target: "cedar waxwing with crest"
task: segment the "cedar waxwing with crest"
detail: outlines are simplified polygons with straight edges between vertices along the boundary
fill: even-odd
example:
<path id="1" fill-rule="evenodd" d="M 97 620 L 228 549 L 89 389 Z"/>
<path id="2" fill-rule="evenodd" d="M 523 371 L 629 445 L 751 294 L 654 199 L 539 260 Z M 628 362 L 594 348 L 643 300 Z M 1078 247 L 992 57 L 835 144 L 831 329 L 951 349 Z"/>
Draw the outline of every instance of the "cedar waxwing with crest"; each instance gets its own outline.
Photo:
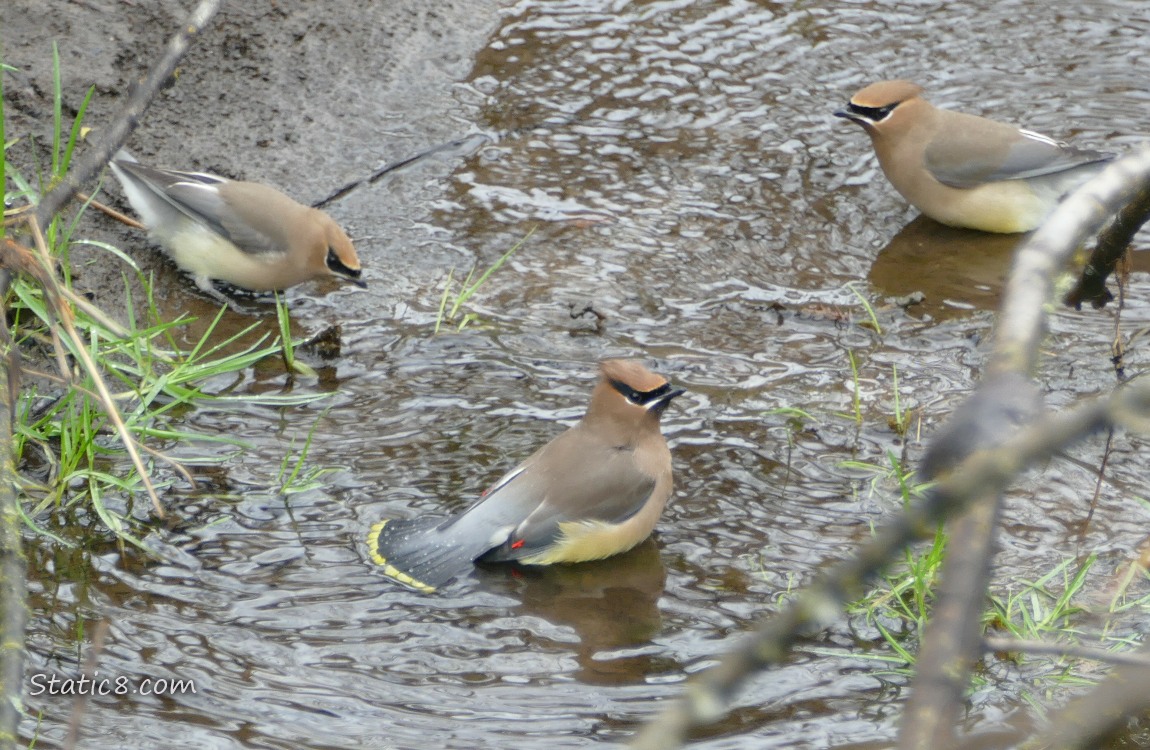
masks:
<path id="1" fill-rule="evenodd" d="M 512 561 L 533 566 L 598 560 L 629 550 L 650 535 L 672 492 L 671 455 L 660 429 L 660 417 L 672 400 L 684 392 L 633 360 L 606 360 L 600 364 L 600 376 L 583 419 L 547 444 L 490 486 L 471 507 L 450 518 L 389 519 L 374 525 L 367 540 L 371 556 L 387 576 L 414 589 L 430 593 L 469 569 L 474 562 Z"/>
<path id="2" fill-rule="evenodd" d="M 1001 233 L 1027 232 L 1037 228 L 1065 195 L 1094 175 L 1114 155 L 1073 147 L 1039 134 L 977 116 L 936 108 L 922 97 L 923 88 L 906 80 L 871 83 L 853 96 L 845 110 L 834 113 L 861 126 L 870 137 L 883 172 L 899 193 L 926 216 L 947 225 Z"/>
<path id="3" fill-rule="evenodd" d="M 324 276 L 342 277 L 363 288 L 360 263 L 351 240 L 327 213 L 298 203 L 276 189 L 259 183 L 236 181 L 205 173 L 187 172 L 144 166 L 122 150 L 110 164 L 128 199 L 153 238 L 182 270 L 190 274 L 199 288 L 217 299 L 225 299 L 212 285 L 213 278 L 256 293 L 278 290 Z"/>

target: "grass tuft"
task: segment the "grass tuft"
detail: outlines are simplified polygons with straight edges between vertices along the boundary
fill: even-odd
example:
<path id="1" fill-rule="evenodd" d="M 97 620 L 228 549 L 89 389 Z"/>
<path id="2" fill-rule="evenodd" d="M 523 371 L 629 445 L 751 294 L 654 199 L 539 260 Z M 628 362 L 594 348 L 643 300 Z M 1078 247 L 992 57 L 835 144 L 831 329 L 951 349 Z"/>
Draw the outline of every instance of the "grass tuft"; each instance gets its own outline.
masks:
<path id="1" fill-rule="evenodd" d="M 278 408 L 312 402 L 326 394 L 230 394 L 239 374 L 268 358 L 282 357 L 290 374 L 306 367 L 295 358 L 286 306 L 278 304 L 280 338 L 274 341 L 255 324 L 229 337 L 218 334 L 225 307 L 190 347 L 178 345 L 176 332 L 194 319 L 162 320 L 151 279 L 143 276 L 125 253 L 107 244 L 73 238 L 88 203 L 69 216 L 62 211 L 42 231 L 28 219 L 41 194 L 66 176 L 83 129 L 83 120 L 93 89 L 88 90 L 69 128 L 65 123 L 58 50 L 54 49 L 54 111 L 50 171 L 39 190 L 11 163 L 0 77 L 0 185 L 6 209 L 0 239 L 10 223 L 27 224 L 32 247 L 12 241 L 5 246 L 13 276 L 3 300 L 14 346 L 23 359 L 23 384 L 16 401 L 13 447 L 23 498 L 21 513 L 27 526 L 63 545 L 76 531 L 51 530 L 44 517 L 50 514 L 97 523 L 121 543 L 141 547 L 155 516 L 164 516 L 158 493 L 180 481 L 195 483 L 189 471 L 162 452 L 189 441 L 243 448 L 243 443 L 229 436 L 195 434 L 182 427 L 186 412 L 197 407 L 260 404 Z M 146 295 L 143 310 L 133 301 L 132 286 L 125 278 L 123 324 L 72 289 L 70 252 L 81 245 L 131 269 Z M 155 513 L 135 505 L 139 497 L 151 497 Z"/>
<path id="2" fill-rule="evenodd" d="M 437 335 L 445 324 L 454 325 L 457 332 L 480 319 L 478 313 L 469 311 L 460 316 L 460 312 L 471 298 L 487 280 L 496 271 L 534 234 L 537 228 L 533 227 L 526 235 L 502 255 L 476 279 L 472 281 L 478 266 L 473 267 L 458 289 L 453 295 L 454 268 L 449 271 L 439 306 L 434 331 Z"/>

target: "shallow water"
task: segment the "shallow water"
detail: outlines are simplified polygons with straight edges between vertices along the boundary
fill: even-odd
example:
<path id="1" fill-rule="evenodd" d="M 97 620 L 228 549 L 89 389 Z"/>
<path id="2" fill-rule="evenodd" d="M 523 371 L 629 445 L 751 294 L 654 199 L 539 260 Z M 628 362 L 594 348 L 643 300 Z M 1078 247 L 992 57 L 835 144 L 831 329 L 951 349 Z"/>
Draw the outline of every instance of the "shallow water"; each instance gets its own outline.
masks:
<path id="1" fill-rule="evenodd" d="M 894 480 L 843 461 L 888 465 L 887 452 L 915 460 L 926 435 L 978 381 L 1015 238 L 985 237 L 919 220 L 883 180 L 862 131 L 830 116 L 856 89 L 876 78 L 912 77 L 929 86 L 932 100 L 1094 146 L 1119 151 L 1146 137 L 1149 8 L 1138 2 L 1060 6 L 1044 3 L 524 2 L 506 6 L 455 93 L 450 119 L 491 139 L 475 152 L 410 169 L 339 202 L 331 212 L 363 228 L 407 188 L 430 198 L 394 230 L 358 243 L 372 289 L 292 292 L 293 314 L 305 332 L 340 322 L 342 350 L 317 383 L 253 371 L 232 392 L 325 392 L 330 397 L 297 409 L 206 407 L 187 415 L 187 429 L 245 439 L 252 446 L 203 471 L 205 492 L 173 491 L 166 501 L 179 522 L 149 539 L 170 561 L 156 564 L 99 544 L 95 553 L 66 555 L 41 539 L 29 538 L 34 584 L 30 669 L 74 675 L 79 623 L 109 622 L 102 674 L 194 679 L 196 695 L 93 699 L 84 717 L 86 747 L 280 748 L 578 746 L 624 739 L 758 618 L 899 507 Z M 600 357 L 639 356 L 688 390 L 663 419 L 675 461 L 677 491 L 654 539 L 617 560 L 552 570 L 487 568 L 432 598 L 396 588 L 371 568 L 362 541 L 379 518 L 451 511 L 581 415 Z M 852 655 L 879 638 L 841 626 L 815 640 L 835 658 L 800 650 L 793 664 L 751 684 L 732 713 L 697 742 L 711 748 L 866 746 L 893 738 L 905 679 Z M 1087 471 L 1056 461 L 1012 495 L 1002 542 L 1000 584 L 1037 577 L 1068 557 L 1091 550 L 1103 556 L 1097 592 L 1144 539 L 1148 512 L 1124 488 L 1146 486 L 1143 442 L 1121 435 L 1108 471 L 1125 485 L 1105 487 L 1084 544 L 1077 525 L 1094 490 Z M 1041 377 L 1053 407 L 1115 385 L 1108 358 L 1114 311 L 1057 311 Z M 534 233 L 473 300 L 484 325 L 431 335 L 446 272 L 486 266 L 534 228 Z M 1008 728 L 1019 705 L 1018 686 L 1007 679 L 976 691 L 967 724 L 979 731 Z M 314 428 L 308 468 L 329 469 L 319 487 L 284 496 L 277 492 L 282 456 L 297 453 Z M 44 712 L 40 746 L 56 746 L 65 732 L 71 700 L 28 697 L 30 713 Z M 1130 332 L 1150 322 L 1146 278 L 1134 275 L 1123 325 Z M 899 407 L 912 415 L 909 446 L 890 428 L 897 377 Z M 1136 346 L 1126 359 L 1129 373 L 1141 371 L 1147 354 Z M 219 451 L 209 444 L 175 451 L 188 460 Z M 1101 439 L 1075 454 L 1097 465 Z M 870 327 L 860 296 L 874 306 L 881 333 Z M 926 299 L 906 309 L 893 301 L 914 291 Z M 854 421 L 855 357 L 861 426 Z"/>

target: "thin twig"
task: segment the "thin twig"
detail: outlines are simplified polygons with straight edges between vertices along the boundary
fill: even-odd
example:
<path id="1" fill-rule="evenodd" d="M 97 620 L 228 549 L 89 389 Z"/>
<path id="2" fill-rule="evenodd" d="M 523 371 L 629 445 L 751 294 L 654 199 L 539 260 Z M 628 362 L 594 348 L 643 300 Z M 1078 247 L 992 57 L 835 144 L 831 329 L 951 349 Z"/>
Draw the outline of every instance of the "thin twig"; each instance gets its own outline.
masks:
<path id="1" fill-rule="evenodd" d="M 73 701 L 72 710 L 68 726 L 68 733 L 62 746 L 66 750 L 72 750 L 76 747 L 79 740 L 83 716 L 86 711 L 91 691 L 78 691 Z M 94 678 L 99 660 L 109 628 L 109 622 L 106 618 L 100 620 L 95 626 L 86 659 L 83 667 L 82 674 L 90 679 Z"/>
<path id="2" fill-rule="evenodd" d="M 114 219 L 133 228 L 143 231 L 147 230 L 146 226 L 140 222 L 95 199 L 83 192 L 76 193 L 76 199 Z"/>
<path id="3" fill-rule="evenodd" d="M 131 94 L 124 108 L 106 130 L 102 141 L 81 157 L 59 184 L 41 199 L 37 208 L 28 221 L 43 267 L 42 272 L 33 274 L 43 286 L 53 313 L 73 344 L 75 353 L 91 376 L 99 396 L 135 467 L 158 515 L 162 518 L 164 514 L 159 498 L 137 449 L 135 440 L 126 426 L 104 381 L 73 324 L 71 312 L 63 301 L 70 296 L 56 281 L 53 262 L 46 246 L 41 228 L 48 225 L 68 201 L 108 163 L 134 129 L 139 119 L 172 74 L 194 39 L 218 12 L 219 0 L 202 0 L 169 41 L 166 51 L 144 80 Z M 60 365 L 64 374 L 69 374 L 66 362 L 61 360 Z M 101 315 L 99 321 L 106 325 L 112 321 Z M 109 330 L 124 330 L 112 323 Z"/>
<path id="4" fill-rule="evenodd" d="M 1114 435 L 1113 430 L 1108 430 L 1101 461 L 1097 471 L 1097 476 L 1094 489 L 1087 514 L 1082 526 L 1079 536 L 1080 543 L 1084 540 L 1087 534 L 1099 500 L 1107 466 L 1112 450 L 1112 443 Z"/>
<path id="5" fill-rule="evenodd" d="M 981 642 L 986 652 L 999 652 L 1022 653 L 1091 660 L 1117 665 L 1122 665 L 1146 668 L 1150 668 L 1150 655 L 1141 655 L 1134 653 L 1122 653 L 1073 644 L 1061 644 L 993 636 L 985 636 Z"/>
<path id="6" fill-rule="evenodd" d="M 55 276 L 54 264 L 45 248 L 42 228 L 48 226 L 77 191 L 100 171 L 128 137 L 145 110 L 181 61 L 190 43 L 217 12 L 220 0 L 203 0 L 169 41 L 167 50 L 142 84 L 131 93 L 123 111 L 108 127 L 100 144 L 83 154 L 55 188 L 41 198 L 35 211 L 4 211 L 5 225 L 18 217 L 26 222 L 42 255 L 42 264 L 29 261 L 24 269 L 43 286 L 52 314 L 64 326 L 102 395 L 105 404 L 161 518 L 164 513 L 143 463 L 106 387 L 71 321 L 72 314 Z M 17 727 L 20 720 L 27 616 L 25 562 L 20 544 L 21 507 L 15 493 L 18 482 L 12 450 L 12 432 L 16 393 L 12 386 L 17 372 L 13 345 L 5 322 L 0 318 L 0 344 L 7 359 L 7 386 L 0 383 L 0 408 L 7 407 L 0 419 L 0 528 L 0 749 L 17 747 Z M 34 259 L 34 254 L 22 250 L 6 239 L 0 246 L 0 255 L 6 260 Z M 6 297 L 16 264 L 0 269 L 0 292 Z M 112 330 L 118 330 L 104 315 L 94 317 Z M 66 358 L 59 359 L 63 376 L 69 376 Z M 67 746 L 74 746 L 75 738 L 70 738 Z"/>
<path id="7" fill-rule="evenodd" d="M 465 137 L 437 145 L 385 165 L 366 177 L 348 183 L 340 187 L 324 198 L 313 204 L 314 208 L 323 208 L 344 197 L 365 184 L 373 184 L 388 174 L 436 154 L 449 151 L 466 154 L 491 141 L 489 136 L 477 133 Z"/>

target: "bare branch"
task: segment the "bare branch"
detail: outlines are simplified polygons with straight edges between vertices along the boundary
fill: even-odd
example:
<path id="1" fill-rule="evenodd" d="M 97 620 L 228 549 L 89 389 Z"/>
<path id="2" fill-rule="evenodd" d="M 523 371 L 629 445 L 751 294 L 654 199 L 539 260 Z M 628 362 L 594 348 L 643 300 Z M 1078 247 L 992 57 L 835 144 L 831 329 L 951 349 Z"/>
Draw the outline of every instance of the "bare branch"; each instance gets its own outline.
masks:
<path id="1" fill-rule="evenodd" d="M 22 714 L 19 702 L 24 674 L 24 644 L 28 612 L 26 606 L 26 561 L 21 544 L 22 526 L 12 440 L 19 367 L 18 356 L 5 321 L 0 319 L 0 407 L 0 748 L 6 750 L 17 747 L 17 727 Z M 0 273 L 0 296 L 6 295 L 11 277 L 6 270 Z"/>
<path id="2" fill-rule="evenodd" d="M 1132 200 L 1118 212 L 1114 219 L 1100 234 L 1095 247 L 1075 286 L 1063 299 L 1064 304 L 1080 309 L 1082 302 L 1087 301 L 1096 309 L 1104 306 L 1114 297 L 1106 287 L 1106 280 L 1113 272 L 1117 264 L 1125 255 L 1135 235 L 1150 217 L 1150 185 L 1142 189 Z"/>
<path id="3" fill-rule="evenodd" d="M 844 603 L 862 595 L 864 584 L 907 544 L 933 534 L 937 523 L 965 511 L 980 497 L 992 511 L 1002 490 L 1025 466 L 1048 459 L 1083 436 L 1116 423 L 1145 431 L 1150 425 L 1150 385 L 1130 385 L 1101 400 L 1087 401 L 1061 415 L 1044 415 L 1019 430 L 1037 414 L 1036 389 L 1028 377 L 1038 359 L 1039 346 L 1045 330 L 1045 303 L 1052 298 L 1055 276 L 1078 245 L 1094 233 L 1150 179 L 1150 147 L 1112 164 L 1063 203 L 1058 212 L 1020 248 L 1004 300 L 996 348 L 989 364 L 987 381 L 941 432 L 931 471 L 946 472 L 944 478 L 907 512 L 882 529 L 855 557 L 832 567 L 779 614 L 765 621 L 756 631 L 714 667 L 690 679 L 684 695 L 647 723 L 634 740 L 631 747 L 653 750 L 680 748 L 687 732 L 721 717 L 741 685 L 758 671 L 784 661 L 799 633 L 823 626 L 840 613 Z M 958 647 L 937 661 L 940 667 L 960 664 L 958 678 L 945 689 L 954 696 L 953 684 L 965 684 L 968 678 L 963 663 L 969 663 L 978 641 L 951 631 Z M 969 562 L 986 569 L 994 512 L 968 523 L 970 542 L 980 542 Z M 954 604 L 956 613 L 967 610 L 971 599 L 982 600 L 986 584 L 976 580 Z M 933 723 L 950 714 L 951 706 L 938 704 L 915 734 L 932 737 Z"/>
<path id="4" fill-rule="evenodd" d="M 1049 726 L 1040 734 L 1023 745 L 1028 750 L 1092 750 L 1107 746 L 1106 741 L 1127 728 L 1131 717 L 1146 711 L 1150 706 L 1150 649 L 1144 646 L 1139 653 L 1139 663 L 1120 664 L 1092 691 L 1074 700 L 1052 715 Z"/>
<path id="5" fill-rule="evenodd" d="M 100 172 L 125 142 L 150 104 L 173 73 L 192 42 L 216 14 L 220 0 L 202 0 L 170 40 L 164 54 L 137 88 L 133 90 L 123 110 L 103 133 L 103 137 L 96 146 L 83 154 L 60 183 L 41 199 L 35 213 L 36 221 L 42 226 L 46 226 L 68 201 Z"/>
<path id="6" fill-rule="evenodd" d="M 965 403 L 959 406 L 931 444 L 921 468 L 928 478 L 971 452 L 993 447 L 1010 431 L 1032 418 L 1039 406 L 1039 396 L 1028 376 L 1036 365 L 1045 330 L 1047 302 L 1052 299 L 1056 277 L 1077 247 L 1098 231 L 1105 221 L 1150 186 L 1150 149 L 1115 162 L 1069 197 L 1046 223 L 1019 248 L 1000 313 L 995 344 L 986 379 Z M 923 637 L 913 688 L 904 716 L 898 746 L 904 750 L 936 750 L 952 746 L 972 668 L 979 656 L 981 613 L 987 593 L 1001 496 L 988 495 L 950 529 L 950 539 L 935 611 Z"/>
<path id="7" fill-rule="evenodd" d="M 1005 292 L 995 350 L 990 365 L 991 371 L 1032 372 L 1038 359 L 1038 345 L 1045 332 L 1045 304 L 1053 298 L 1056 275 L 1066 264 L 1076 249 L 1099 230 L 1108 219 L 1137 197 L 1150 183 L 1150 147 L 1145 147 L 1112 163 L 1067 198 L 1053 215 L 1020 247 Z"/>
<path id="8" fill-rule="evenodd" d="M 982 642 L 985 650 L 991 652 L 1012 652 L 1091 660 L 1118 665 L 1132 666 L 1150 669 L 1150 653 L 1127 653 L 1115 652 L 1073 644 L 1049 643 L 1038 641 L 990 636 L 985 636 Z"/>
<path id="9" fill-rule="evenodd" d="M 975 452 L 888 525 L 876 532 L 875 538 L 850 559 L 835 564 L 776 615 L 768 619 L 710 669 L 696 675 L 688 683 L 685 693 L 643 727 L 630 746 L 643 750 L 668 750 L 681 747 L 687 732 L 721 718 L 741 685 L 757 672 L 784 661 L 799 635 L 824 626 L 840 614 L 845 603 L 861 596 L 868 579 L 884 568 L 906 544 L 933 536 L 938 523 L 965 510 L 978 498 L 997 494 L 1027 466 L 1050 458 L 1063 448 L 1114 422 L 1150 429 L 1150 383 L 1125 386 L 1107 398 L 1088 400 L 1061 414 L 1044 416 L 994 449 Z"/>

